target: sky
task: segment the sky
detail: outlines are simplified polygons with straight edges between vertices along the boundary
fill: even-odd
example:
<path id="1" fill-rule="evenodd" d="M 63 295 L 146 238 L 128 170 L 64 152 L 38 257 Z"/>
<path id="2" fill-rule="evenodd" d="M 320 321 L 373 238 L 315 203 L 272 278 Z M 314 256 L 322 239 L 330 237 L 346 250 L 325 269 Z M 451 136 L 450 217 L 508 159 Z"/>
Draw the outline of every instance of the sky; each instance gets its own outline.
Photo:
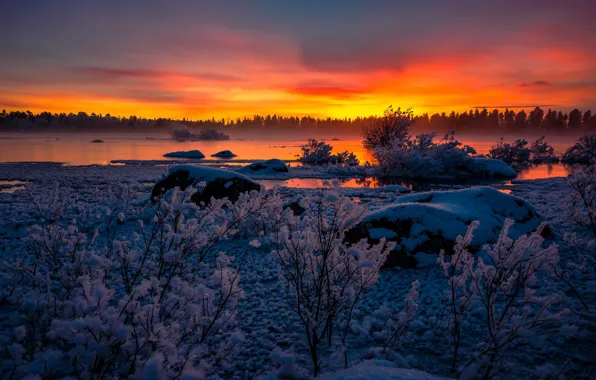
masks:
<path id="1" fill-rule="evenodd" d="M 252 0 L 248 1 L 154 0 L 6 0 L 0 13 L 0 109 L 17 110 L 99 113 L 126 116 L 189 118 L 230 118 L 266 114 L 350 117 L 380 114 L 388 106 L 412 108 L 416 114 L 467 110 L 476 107 L 521 109 L 537 106 L 566 110 L 596 108 L 596 0 L 507 0 L 493 1 L 471 0 L 348 0 L 338 1 L 306 0 L 296 1 Z"/>

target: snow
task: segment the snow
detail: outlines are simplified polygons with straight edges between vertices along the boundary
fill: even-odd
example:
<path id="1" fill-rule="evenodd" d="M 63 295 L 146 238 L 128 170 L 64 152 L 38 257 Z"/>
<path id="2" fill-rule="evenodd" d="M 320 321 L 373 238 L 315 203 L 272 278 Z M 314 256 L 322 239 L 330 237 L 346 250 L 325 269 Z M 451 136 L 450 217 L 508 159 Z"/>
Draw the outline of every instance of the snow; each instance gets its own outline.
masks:
<path id="1" fill-rule="evenodd" d="M 384 220 L 394 222 L 407 220 L 413 223 L 410 231 L 410 235 L 402 239 L 400 243 L 403 249 L 411 251 L 430 238 L 428 234 L 439 235 L 453 242 L 458 235 L 465 234 L 468 225 L 473 221 L 480 221 L 480 226 L 475 232 L 472 244 L 478 246 L 495 240 L 506 218 L 512 219 L 519 222 L 512 227 L 510 236 L 514 239 L 522 235 L 533 231 L 540 225 L 543 220 L 532 206 L 520 198 L 503 193 L 491 187 L 477 187 L 469 189 L 448 191 L 427 192 L 404 195 L 395 199 L 394 204 L 385 207 L 365 217 L 362 223 Z"/>
<path id="2" fill-rule="evenodd" d="M 209 182 L 213 180 L 218 178 L 225 179 L 230 179 L 239 178 L 249 182 L 257 183 L 249 178 L 239 173 L 227 170 L 208 167 L 196 165 L 186 164 L 184 165 L 174 165 L 168 169 L 168 174 L 172 174 L 178 171 L 189 171 L 189 178 L 193 179 L 197 182 Z"/>
<path id="3" fill-rule="evenodd" d="M 325 379 L 378 378 L 441 378 L 430 374 L 446 375 L 449 370 L 450 350 L 443 337 L 433 334 L 433 320 L 439 312 L 438 298 L 445 289 L 442 270 L 436 265 L 436 255 L 419 254 L 415 256 L 425 267 L 412 270 L 382 270 L 377 286 L 369 290 L 359 305 L 355 319 L 362 326 L 372 326 L 376 323 L 373 314 L 382 304 L 394 309 L 400 308 L 412 281 L 420 281 L 420 315 L 412 326 L 412 335 L 399 352 L 408 356 L 407 363 L 415 369 L 400 368 L 386 361 L 373 360 L 358 363 L 370 354 L 369 348 L 374 345 L 371 329 L 362 328 L 365 333 L 352 337 L 349 342 L 351 368 L 344 370 L 341 365 L 331 361 L 321 377 Z M 309 374 L 310 361 L 300 322 L 288 307 L 288 293 L 279 280 L 279 266 L 266 249 L 253 242 L 241 273 L 241 286 L 244 292 L 238 311 L 238 329 L 246 336 L 246 341 L 228 368 L 218 370 L 217 377 L 234 379 L 254 378 L 270 371 L 294 372 L 299 367 Z M 445 220 L 429 215 L 428 219 L 436 229 L 449 229 L 449 225 L 464 220 L 482 218 L 477 234 L 490 232 L 481 230 L 485 222 L 499 227 L 500 211 L 513 213 L 513 217 L 522 217 L 530 208 L 539 211 L 555 231 L 553 239 L 559 245 L 563 262 L 573 262 L 578 256 L 577 250 L 561 238 L 565 231 L 584 233 L 566 218 L 566 199 L 570 189 L 565 177 L 530 181 L 512 181 L 511 191 L 516 197 L 500 197 L 495 190 L 484 188 L 458 191 L 423 193 L 404 195 L 382 188 L 334 189 L 362 203 L 374 214 L 407 204 L 426 206 L 417 216 L 422 220 L 427 212 L 450 216 Z M 133 213 L 127 214 L 123 226 L 125 232 L 133 232 L 139 210 L 145 206 L 154 181 L 167 171 L 191 169 L 193 177 L 211 178 L 215 175 L 235 176 L 243 173 L 180 164 L 171 168 L 157 165 L 89 166 L 77 167 L 46 163 L 0 164 L 0 179 L 26 182 L 34 187 L 29 192 L 45 199 L 49 198 L 56 182 L 61 188 L 61 194 L 78 196 L 82 204 L 97 205 L 111 185 L 128 184 L 136 191 L 139 200 L 132 205 Z M 594 334 L 571 339 L 555 335 L 544 340 L 544 344 L 528 349 L 521 347 L 512 349 L 510 378 L 528 379 L 537 377 L 537 368 L 551 368 L 545 376 L 555 374 L 563 367 L 565 378 L 593 378 L 594 348 Z M 22 239 L 27 235 L 27 228 L 39 222 L 29 194 L 23 190 L 8 194 L 0 192 L 0 255 L 6 263 L 28 254 Z M 240 237 L 219 243 L 216 251 L 225 251 L 229 256 L 241 257 L 255 237 L 244 240 Z M 19 321 L 3 313 L 0 317 L 0 344 L 5 347 L 18 331 Z M 461 349 L 466 358 L 473 353 L 481 319 L 476 319 L 466 326 Z M 330 168 L 302 169 L 292 167 L 289 175 L 316 175 L 320 172 L 329 178 L 338 178 L 340 169 Z M 286 203 L 309 194 L 316 194 L 322 189 L 298 189 L 282 188 L 278 192 Z M 277 349 L 294 352 L 294 358 L 271 355 Z M 431 205 L 418 203 L 425 195 L 433 194 Z M 516 229 L 527 223 L 518 223 L 512 227 L 512 234 L 523 232 Z M 593 299 L 596 295 L 596 289 L 586 289 Z M 564 322 L 571 323 L 575 318 L 565 317 Z M 548 293 L 551 288 L 544 288 L 541 292 Z M 378 237 L 388 232 L 379 230 Z M 568 358 L 572 358 L 568 365 L 564 365 Z"/>
<path id="4" fill-rule="evenodd" d="M 164 157 L 179 158 L 190 158 L 201 159 L 205 157 L 203 153 L 201 151 L 197 150 L 192 150 L 188 151 L 180 151 L 172 152 L 164 154 Z"/>
<path id="5" fill-rule="evenodd" d="M 430 374 L 425 372 L 413 369 L 400 368 L 396 365 L 390 362 L 383 360 L 367 360 L 347 369 L 341 370 L 334 373 L 324 375 L 319 378 L 322 380 L 368 380 L 376 379 L 399 380 L 446 380 L 447 378 Z"/>
<path id="6" fill-rule="evenodd" d="M 513 178 L 517 176 L 517 172 L 510 166 L 503 161 L 498 159 L 485 158 L 479 157 L 474 157 L 469 161 L 468 166 L 469 171 L 483 177 L 492 177 Z"/>
<path id="7" fill-rule="evenodd" d="M 222 151 L 221 151 L 211 155 L 212 157 L 225 158 L 229 158 L 236 157 L 236 155 L 229 150 L 224 150 Z"/>
<path id="8" fill-rule="evenodd" d="M 407 187 L 399 185 L 389 185 L 387 186 L 382 186 L 378 188 L 378 191 L 385 192 L 391 192 L 406 193 L 410 193 L 411 189 Z"/>

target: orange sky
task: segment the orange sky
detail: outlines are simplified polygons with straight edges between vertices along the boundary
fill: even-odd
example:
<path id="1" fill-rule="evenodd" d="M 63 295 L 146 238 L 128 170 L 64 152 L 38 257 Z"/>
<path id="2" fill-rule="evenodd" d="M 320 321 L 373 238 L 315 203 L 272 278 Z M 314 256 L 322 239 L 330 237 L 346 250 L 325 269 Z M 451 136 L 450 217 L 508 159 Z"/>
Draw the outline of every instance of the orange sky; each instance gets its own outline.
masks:
<path id="1" fill-rule="evenodd" d="M 302 115 L 348 117 L 381 113 L 388 105 L 413 108 L 416 113 L 468 110 L 476 106 L 522 108 L 537 106 L 567 110 L 574 108 L 596 108 L 596 28 L 589 16 L 594 2 L 574 1 L 564 3 L 547 1 L 535 5 L 505 0 L 497 9 L 490 3 L 469 1 L 455 1 L 448 9 L 438 0 L 405 7 L 374 1 L 365 7 L 359 2 L 345 1 L 342 11 L 307 1 L 301 6 L 275 7 L 272 2 L 256 1 L 254 7 L 239 9 L 243 3 L 236 3 L 236 7 L 196 7 L 193 2 L 177 1 L 170 8 L 153 1 L 120 5 L 111 2 L 91 5 L 74 2 L 60 10 L 38 0 L 37 7 L 11 5 L 0 19 L 0 43 L 7 48 L 0 59 L 0 108 L 37 111 L 105 113 L 122 116 L 133 114 L 146 117 L 199 118 L 232 118 L 262 114 Z"/>

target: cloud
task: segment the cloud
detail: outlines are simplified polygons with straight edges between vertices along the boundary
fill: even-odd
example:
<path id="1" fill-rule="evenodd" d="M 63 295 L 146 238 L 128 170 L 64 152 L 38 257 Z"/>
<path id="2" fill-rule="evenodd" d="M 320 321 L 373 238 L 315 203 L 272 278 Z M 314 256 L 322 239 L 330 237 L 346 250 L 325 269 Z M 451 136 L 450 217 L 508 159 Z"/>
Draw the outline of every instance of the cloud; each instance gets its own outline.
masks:
<path id="1" fill-rule="evenodd" d="M 540 87 L 553 86 L 553 83 L 546 81 L 542 80 L 538 80 L 536 81 L 535 81 L 527 83 L 522 83 L 517 86 L 521 87 Z"/>
<path id="2" fill-rule="evenodd" d="M 170 77 L 185 77 L 190 79 L 223 82 L 231 82 L 240 81 L 241 79 L 237 77 L 229 75 L 216 73 L 200 73 L 196 74 L 179 72 L 148 69 L 138 68 L 126 69 L 102 67 L 75 67 L 70 69 L 75 73 L 95 79 L 104 80 L 117 80 L 129 78 L 138 79 L 162 79 Z"/>
<path id="3" fill-rule="evenodd" d="M 348 86 L 338 85 L 331 82 L 317 81 L 319 82 L 309 82 L 301 83 L 296 86 L 289 89 L 288 92 L 295 94 L 307 96 L 324 97 L 338 99 L 351 99 L 361 97 L 369 92 L 365 89 L 352 86 Z"/>

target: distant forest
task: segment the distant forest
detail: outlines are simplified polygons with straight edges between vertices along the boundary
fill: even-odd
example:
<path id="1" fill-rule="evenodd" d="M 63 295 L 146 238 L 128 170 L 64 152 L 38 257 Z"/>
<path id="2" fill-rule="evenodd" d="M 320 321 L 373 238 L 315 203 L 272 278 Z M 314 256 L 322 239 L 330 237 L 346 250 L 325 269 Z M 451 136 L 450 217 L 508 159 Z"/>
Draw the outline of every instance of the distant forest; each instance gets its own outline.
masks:
<path id="1" fill-rule="evenodd" d="M 170 130 L 186 126 L 190 129 L 211 128 L 229 132 L 243 132 L 276 131 L 280 133 L 296 132 L 313 133 L 360 133 L 361 127 L 372 121 L 376 117 L 338 118 L 314 118 L 309 116 L 289 117 L 274 115 L 248 117 L 235 119 L 179 120 L 162 118 L 150 119 L 135 116 L 123 117 L 114 117 L 109 114 L 65 113 L 60 114 L 45 112 L 35 114 L 29 111 L 17 111 L 7 112 L 3 110 L 0 114 L 0 131 L 42 131 L 46 130 L 75 131 L 129 131 L 133 130 L 146 131 Z M 522 110 L 518 112 L 507 109 L 503 111 L 482 109 L 477 109 L 461 113 L 457 112 L 414 115 L 413 133 L 434 131 L 440 133 L 454 130 L 459 134 L 475 134 L 538 133 L 554 135 L 596 133 L 596 116 L 590 110 L 584 111 L 575 109 L 568 113 L 549 109 L 547 112 L 538 106 L 528 113 Z"/>

